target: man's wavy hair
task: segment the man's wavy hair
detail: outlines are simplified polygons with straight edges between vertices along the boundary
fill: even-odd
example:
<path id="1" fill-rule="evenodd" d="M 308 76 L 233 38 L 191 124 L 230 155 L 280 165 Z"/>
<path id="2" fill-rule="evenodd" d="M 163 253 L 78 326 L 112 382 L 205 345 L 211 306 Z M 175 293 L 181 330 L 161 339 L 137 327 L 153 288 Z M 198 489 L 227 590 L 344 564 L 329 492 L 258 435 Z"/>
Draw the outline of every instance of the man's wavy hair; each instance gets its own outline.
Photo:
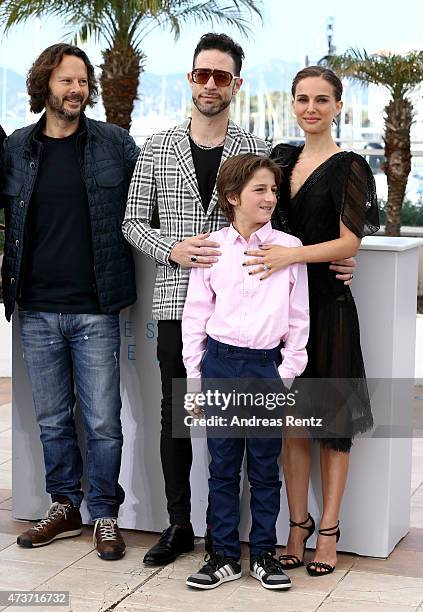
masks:
<path id="1" fill-rule="evenodd" d="M 59 43 L 46 48 L 35 61 L 28 72 L 26 84 L 27 84 L 27 91 L 30 98 L 30 109 L 32 113 L 41 113 L 45 107 L 45 102 L 48 98 L 49 94 L 49 82 L 52 71 L 59 65 L 65 55 L 78 57 L 83 61 L 87 69 L 89 96 L 86 104 L 91 107 L 96 103 L 98 92 L 98 86 L 93 66 L 84 51 L 77 47 L 69 44 Z"/>

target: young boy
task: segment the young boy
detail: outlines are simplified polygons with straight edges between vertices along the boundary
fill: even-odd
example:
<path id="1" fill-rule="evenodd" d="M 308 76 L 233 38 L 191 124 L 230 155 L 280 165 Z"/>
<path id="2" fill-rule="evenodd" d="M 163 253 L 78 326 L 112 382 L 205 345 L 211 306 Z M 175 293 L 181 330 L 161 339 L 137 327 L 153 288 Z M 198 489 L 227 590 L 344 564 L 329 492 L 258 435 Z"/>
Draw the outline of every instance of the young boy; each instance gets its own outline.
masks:
<path id="1" fill-rule="evenodd" d="M 188 379 L 198 379 L 198 389 L 201 379 L 271 378 L 292 379 L 302 373 L 307 363 L 306 345 L 309 325 L 306 265 L 293 265 L 270 274 L 264 282 L 259 281 L 262 274 L 250 274 L 251 267 L 243 267 L 246 249 L 256 249 L 263 244 L 278 244 L 289 248 L 302 245 L 298 239 L 272 228 L 270 221 L 276 204 L 280 170 L 272 160 L 249 153 L 230 158 L 222 166 L 217 183 L 219 205 L 232 225 L 211 234 L 210 239 L 220 244 L 221 255 L 214 265 L 192 269 L 182 322 L 183 356 Z M 241 553 L 238 531 L 239 517 L 239 490 L 240 474 L 245 448 L 247 452 L 247 470 L 251 491 L 250 574 L 267 589 L 285 589 L 291 586 L 290 579 L 284 574 L 280 562 L 274 558 L 276 541 L 276 525 L 280 504 L 280 482 L 278 460 L 281 451 L 282 435 L 278 437 L 213 437 L 208 433 L 208 448 L 211 456 L 209 490 L 213 552 L 207 564 L 185 581 L 189 586 L 204 589 L 212 589 L 227 581 L 235 580 L 241 577 L 240 557 Z"/>

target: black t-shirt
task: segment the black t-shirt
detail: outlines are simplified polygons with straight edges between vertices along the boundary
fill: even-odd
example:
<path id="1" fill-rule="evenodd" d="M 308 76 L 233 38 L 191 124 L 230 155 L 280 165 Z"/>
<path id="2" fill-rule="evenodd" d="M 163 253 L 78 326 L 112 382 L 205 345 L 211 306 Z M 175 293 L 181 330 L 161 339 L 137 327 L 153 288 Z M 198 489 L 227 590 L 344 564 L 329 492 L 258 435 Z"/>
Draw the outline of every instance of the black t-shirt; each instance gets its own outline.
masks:
<path id="1" fill-rule="evenodd" d="M 223 150 L 223 146 L 208 149 L 204 149 L 196 145 L 190 137 L 191 152 L 196 173 L 197 181 L 202 202 L 203 207 L 206 213 L 213 194 Z"/>
<path id="2" fill-rule="evenodd" d="M 89 206 L 86 188 L 82 177 L 77 147 L 78 130 L 75 134 L 62 139 L 52 138 L 41 133 L 36 136 L 42 143 L 42 157 L 28 212 L 26 224 L 27 239 L 25 246 L 25 262 L 21 295 L 18 302 L 21 307 L 27 310 L 68 313 L 88 314 L 99 313 L 99 306 L 96 291 Z"/>

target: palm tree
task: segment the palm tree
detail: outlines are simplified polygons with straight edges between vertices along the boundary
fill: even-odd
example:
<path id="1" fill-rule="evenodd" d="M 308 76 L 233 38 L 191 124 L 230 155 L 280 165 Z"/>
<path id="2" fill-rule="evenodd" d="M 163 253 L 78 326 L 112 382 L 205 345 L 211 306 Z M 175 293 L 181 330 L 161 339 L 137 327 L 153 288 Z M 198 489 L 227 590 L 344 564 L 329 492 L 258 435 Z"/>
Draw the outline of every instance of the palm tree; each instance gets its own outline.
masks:
<path id="1" fill-rule="evenodd" d="M 329 56 L 325 59 L 327 64 L 339 75 L 359 80 L 365 83 L 372 83 L 387 88 L 390 94 L 390 99 L 384 110 L 385 114 L 385 128 L 384 132 L 385 152 L 385 161 L 382 168 L 387 177 L 388 187 L 387 217 L 385 230 L 385 234 L 389 236 L 399 236 L 401 226 L 401 212 L 408 178 L 411 168 L 410 131 L 414 115 L 412 102 L 409 97 L 410 92 L 423 81 L 423 51 L 413 51 L 403 55 L 391 53 L 367 55 L 366 51 L 361 52 L 351 49 L 344 54 L 337 56 Z"/>
<path id="2" fill-rule="evenodd" d="M 255 15 L 261 18 L 260 6 L 262 0 L 0 0 L 0 22 L 5 28 L 6 32 L 14 26 L 24 22 L 35 16 L 54 16 L 65 20 L 75 42 L 78 38 L 84 42 L 90 37 L 106 46 L 102 52 L 103 60 L 100 78 L 103 99 L 107 120 L 129 129 L 134 102 L 137 97 L 139 78 L 144 69 L 146 58 L 142 50 L 142 44 L 146 37 L 154 28 L 168 26 L 177 40 L 182 26 L 188 22 L 212 24 L 216 23 L 234 26 L 242 33 L 251 33 L 251 19 Z"/>

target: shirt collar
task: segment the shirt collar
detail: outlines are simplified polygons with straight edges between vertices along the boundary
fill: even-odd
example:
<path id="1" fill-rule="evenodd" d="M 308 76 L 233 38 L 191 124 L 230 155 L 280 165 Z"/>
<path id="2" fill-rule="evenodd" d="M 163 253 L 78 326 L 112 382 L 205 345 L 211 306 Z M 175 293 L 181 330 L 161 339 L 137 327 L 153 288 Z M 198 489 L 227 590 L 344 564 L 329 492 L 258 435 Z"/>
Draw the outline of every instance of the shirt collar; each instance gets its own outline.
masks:
<path id="1" fill-rule="evenodd" d="M 260 242 L 264 244 L 266 240 L 271 238 L 273 230 L 272 226 L 270 221 L 263 226 L 258 230 L 255 233 Z"/>
<path id="2" fill-rule="evenodd" d="M 269 221 L 255 232 L 249 239 L 256 237 L 257 241 L 261 244 L 266 242 L 271 237 L 272 233 L 272 226 L 270 221 Z M 228 229 L 227 238 L 230 243 L 234 244 L 238 238 L 245 241 L 231 223 Z"/>
<path id="3" fill-rule="evenodd" d="M 38 122 L 34 124 L 34 128 L 32 132 L 32 136 L 34 140 L 39 141 L 39 135 L 42 134 L 46 124 L 46 113 L 44 112 Z M 78 127 L 75 134 L 79 135 L 84 132 L 88 130 L 88 125 L 85 114 L 82 112 L 79 117 L 79 122 Z"/>

